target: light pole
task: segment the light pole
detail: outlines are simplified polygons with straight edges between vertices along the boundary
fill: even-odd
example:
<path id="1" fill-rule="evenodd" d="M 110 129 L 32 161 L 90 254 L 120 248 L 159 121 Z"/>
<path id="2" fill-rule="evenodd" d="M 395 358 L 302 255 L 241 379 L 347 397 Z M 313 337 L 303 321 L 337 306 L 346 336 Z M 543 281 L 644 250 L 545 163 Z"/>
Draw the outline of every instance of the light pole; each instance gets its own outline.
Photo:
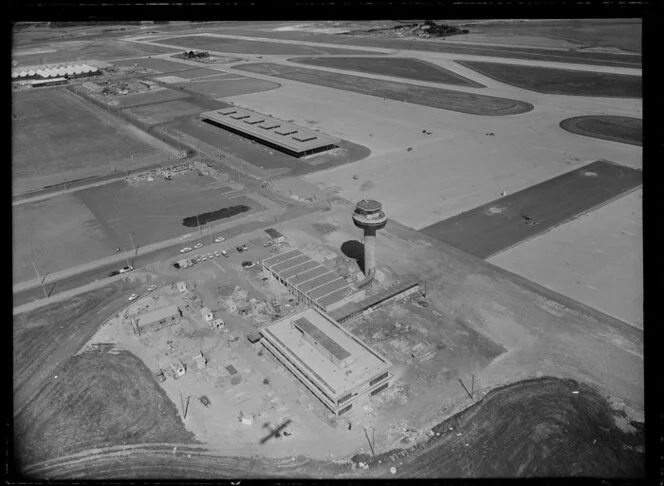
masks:
<path id="1" fill-rule="evenodd" d="M 46 291 L 43 282 L 44 284 L 44 281 L 39 274 L 34 263 L 35 262 L 31 262 L 35 271 L 38 280 L 40 280 L 40 284 L 43 290 L 46 299 L 47 297 L 48 299 L 48 295 Z"/>
<path id="2" fill-rule="evenodd" d="M 129 235 L 132 247 L 132 251 L 134 255 L 134 259 L 136 258 L 137 254 L 137 250 L 135 247 L 133 239 L 133 236 L 131 232 L 129 232 Z"/>
<path id="3" fill-rule="evenodd" d="M 196 217 L 199 233 L 200 234 L 202 235 L 202 231 L 200 225 L 199 217 L 197 214 Z"/>

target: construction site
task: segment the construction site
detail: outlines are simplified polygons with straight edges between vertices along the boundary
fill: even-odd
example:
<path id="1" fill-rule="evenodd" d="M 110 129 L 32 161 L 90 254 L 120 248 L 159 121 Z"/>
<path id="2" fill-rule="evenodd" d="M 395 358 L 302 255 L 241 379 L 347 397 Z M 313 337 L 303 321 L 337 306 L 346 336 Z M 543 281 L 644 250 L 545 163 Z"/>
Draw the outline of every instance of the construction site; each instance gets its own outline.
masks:
<path id="1" fill-rule="evenodd" d="M 36 41 L 56 27 L 36 24 L 22 32 L 12 68 L 16 154 L 13 160 L 14 308 L 14 404 L 16 467 L 25 477 L 42 479 L 331 478 L 586 476 L 604 470 L 624 478 L 644 475 L 644 403 L 640 215 L 641 186 L 640 103 L 640 55 L 541 47 L 530 55 L 508 44 L 483 44 L 470 21 L 259 23 L 255 32 L 243 25 L 136 24 L 105 31 L 94 25 L 67 28 L 81 40 Z M 524 81 L 507 68 L 520 65 L 552 71 L 551 77 Z M 615 80 L 613 99 L 594 94 L 583 78 L 600 90 Z M 577 71 L 580 80 L 558 85 L 563 68 Z M 568 119 L 585 121 L 583 132 L 568 127 Z M 491 72 L 482 59 L 499 59 Z"/>

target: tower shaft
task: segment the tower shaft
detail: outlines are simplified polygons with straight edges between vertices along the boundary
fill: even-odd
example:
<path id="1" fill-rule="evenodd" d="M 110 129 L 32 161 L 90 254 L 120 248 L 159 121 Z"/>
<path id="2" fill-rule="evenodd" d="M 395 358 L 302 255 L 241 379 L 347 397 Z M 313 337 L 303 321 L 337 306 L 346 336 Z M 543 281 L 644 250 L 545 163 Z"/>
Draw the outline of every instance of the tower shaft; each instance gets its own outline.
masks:
<path id="1" fill-rule="evenodd" d="M 372 228 L 364 228 L 364 272 L 365 276 L 369 276 L 375 272 L 376 262 L 375 250 L 376 246 L 376 230 Z"/>

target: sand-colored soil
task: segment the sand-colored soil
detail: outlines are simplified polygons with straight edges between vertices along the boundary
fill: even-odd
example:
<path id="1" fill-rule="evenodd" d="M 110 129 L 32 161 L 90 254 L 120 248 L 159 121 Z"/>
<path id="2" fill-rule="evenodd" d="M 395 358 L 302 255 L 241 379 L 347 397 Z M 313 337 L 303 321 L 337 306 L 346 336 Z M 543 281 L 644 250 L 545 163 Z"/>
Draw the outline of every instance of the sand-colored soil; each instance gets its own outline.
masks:
<path id="1" fill-rule="evenodd" d="M 643 329 L 643 285 L 642 190 L 637 190 L 579 218 L 490 258 L 489 262 L 518 274 L 611 315 L 639 328 Z"/>

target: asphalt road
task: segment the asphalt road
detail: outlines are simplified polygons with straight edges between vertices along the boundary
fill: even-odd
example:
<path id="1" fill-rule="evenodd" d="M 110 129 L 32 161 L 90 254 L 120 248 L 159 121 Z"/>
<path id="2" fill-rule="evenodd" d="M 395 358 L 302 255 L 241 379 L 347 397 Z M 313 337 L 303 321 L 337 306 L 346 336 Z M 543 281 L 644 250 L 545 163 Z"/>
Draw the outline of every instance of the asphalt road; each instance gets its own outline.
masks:
<path id="1" fill-rule="evenodd" d="M 479 258 L 485 258 L 574 218 L 642 184 L 642 171 L 603 161 L 597 161 L 575 170 L 465 212 L 422 229 L 422 232 Z"/>
<path id="2" fill-rule="evenodd" d="M 276 32 L 252 31 L 244 29 L 224 29 L 223 34 L 270 39 L 297 40 L 307 42 L 317 42 L 344 45 L 437 52 L 478 56 L 500 57 L 551 62 L 557 62 L 635 68 L 641 68 L 641 55 L 569 51 L 555 51 L 533 48 L 518 48 L 498 46 L 469 46 L 458 44 L 451 44 L 439 41 L 374 38 L 369 37 L 323 34 L 316 34 L 287 31 Z"/>

